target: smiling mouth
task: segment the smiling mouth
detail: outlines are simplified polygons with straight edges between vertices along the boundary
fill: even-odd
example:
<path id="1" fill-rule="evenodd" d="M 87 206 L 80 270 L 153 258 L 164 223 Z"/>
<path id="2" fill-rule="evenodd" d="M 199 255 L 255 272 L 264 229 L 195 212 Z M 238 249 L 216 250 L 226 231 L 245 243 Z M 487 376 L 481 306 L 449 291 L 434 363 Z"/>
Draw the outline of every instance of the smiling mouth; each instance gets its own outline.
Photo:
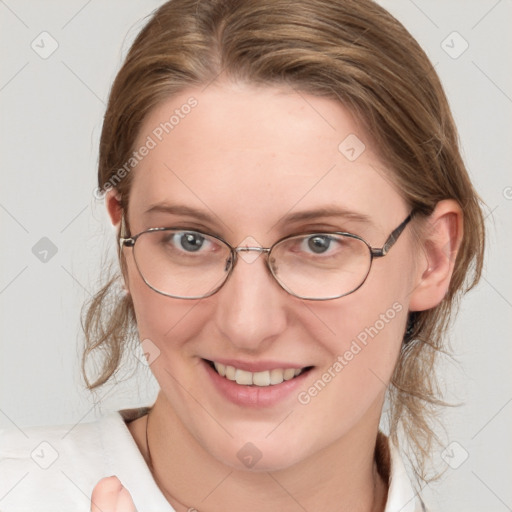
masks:
<path id="1" fill-rule="evenodd" d="M 275 369 L 257 372 L 252 372 L 236 368 L 232 366 L 208 360 L 203 360 L 218 374 L 223 377 L 240 385 L 249 386 L 256 386 L 261 387 L 274 386 L 293 379 L 311 370 L 314 366 L 299 368 Z"/>

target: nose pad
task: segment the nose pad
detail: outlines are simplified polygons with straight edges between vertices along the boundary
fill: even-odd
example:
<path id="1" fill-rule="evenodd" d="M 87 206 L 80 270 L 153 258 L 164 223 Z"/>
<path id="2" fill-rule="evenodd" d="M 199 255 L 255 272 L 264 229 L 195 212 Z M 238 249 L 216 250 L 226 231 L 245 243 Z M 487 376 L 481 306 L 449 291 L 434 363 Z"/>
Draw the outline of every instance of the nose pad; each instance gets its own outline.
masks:
<path id="1" fill-rule="evenodd" d="M 233 261 L 233 255 L 231 255 L 227 258 L 225 268 L 224 267 L 224 272 L 228 272 L 231 268 L 232 267 L 234 262 Z"/>
<path id="2" fill-rule="evenodd" d="M 262 254 L 265 260 L 264 265 L 267 272 L 274 281 L 275 277 L 270 267 L 270 262 L 268 258 L 270 253 L 270 249 L 262 247 L 257 240 L 249 236 L 242 242 L 242 245 L 232 249 L 232 254 L 225 260 L 224 272 L 230 274 L 233 272 L 239 258 L 249 265 L 255 262 Z M 275 258 L 272 258 L 272 263 L 277 273 L 277 267 L 275 267 Z M 249 242 L 254 243 L 257 245 L 248 245 Z M 227 275 L 226 280 L 230 277 Z"/>
<path id="3" fill-rule="evenodd" d="M 254 351 L 262 351 L 266 345 L 272 341 L 285 330 L 287 323 L 286 309 L 283 295 L 273 278 L 266 261 L 249 264 L 245 261 L 239 261 L 244 253 L 249 254 L 257 252 L 258 256 L 267 251 L 237 251 L 227 259 L 225 267 L 230 275 L 223 288 L 214 300 L 215 308 L 212 318 L 219 332 L 239 350 Z M 237 273 L 234 266 L 240 266 Z"/>
<path id="4" fill-rule="evenodd" d="M 272 275 L 277 279 L 278 271 L 278 266 L 276 265 L 276 261 L 275 257 L 269 257 L 268 260 L 268 267 Z"/>

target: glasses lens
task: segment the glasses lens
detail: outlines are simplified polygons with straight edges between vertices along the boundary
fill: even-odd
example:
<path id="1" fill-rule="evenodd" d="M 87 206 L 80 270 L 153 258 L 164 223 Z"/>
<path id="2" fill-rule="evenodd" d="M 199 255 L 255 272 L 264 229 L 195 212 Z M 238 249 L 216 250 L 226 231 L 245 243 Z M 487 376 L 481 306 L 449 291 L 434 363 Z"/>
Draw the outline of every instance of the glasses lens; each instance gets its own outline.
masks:
<path id="1" fill-rule="evenodd" d="M 353 292 L 363 283 L 367 276 L 371 265 L 371 254 L 370 249 L 364 241 L 354 236 L 320 233 L 287 238 L 274 247 L 270 256 L 270 264 L 272 272 L 276 278 L 284 288 L 293 294 L 306 299 L 330 299 L 339 297 Z"/>
<path id="2" fill-rule="evenodd" d="M 166 295 L 183 298 L 199 298 L 207 296 L 215 292 L 224 282 L 231 267 L 231 252 L 229 247 L 220 240 L 202 233 L 191 231 L 167 230 L 147 231 L 139 236 L 134 246 L 134 258 L 140 273 L 146 283 L 155 290 Z"/>
<path id="3" fill-rule="evenodd" d="M 353 292 L 364 282 L 370 269 L 371 261 L 370 248 L 363 240 L 353 235 L 341 235 L 325 233 L 317 233 L 287 238 L 274 246 L 269 256 L 270 268 L 277 281 L 289 292 L 304 299 L 334 299 Z M 180 298 L 200 298 L 209 296 L 219 289 L 225 281 L 233 265 L 230 247 L 220 239 L 199 232 L 167 229 L 144 232 L 138 237 L 134 247 L 135 262 L 143 279 L 151 288 L 165 295 Z"/>

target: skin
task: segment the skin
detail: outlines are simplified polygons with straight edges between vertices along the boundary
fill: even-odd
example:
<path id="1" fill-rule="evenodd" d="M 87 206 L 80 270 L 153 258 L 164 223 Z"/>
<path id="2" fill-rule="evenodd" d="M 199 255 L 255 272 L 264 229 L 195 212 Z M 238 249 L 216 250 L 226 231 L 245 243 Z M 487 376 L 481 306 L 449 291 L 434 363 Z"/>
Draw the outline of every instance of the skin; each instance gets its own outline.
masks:
<path id="1" fill-rule="evenodd" d="M 110 476 L 100 480 L 94 489 L 91 498 L 91 512 L 136 512 L 136 510 L 128 490 L 124 487 L 116 476 Z"/>
<path id="2" fill-rule="evenodd" d="M 415 241 L 412 226 L 408 226 L 388 255 L 375 261 L 365 284 L 353 294 L 324 302 L 303 301 L 284 292 L 267 272 L 262 256 L 250 264 L 241 259 L 222 290 L 202 301 L 166 298 L 147 287 L 136 270 L 131 249 L 124 249 L 128 270 L 124 280 L 134 302 L 140 339 L 151 339 L 161 353 L 150 367 L 161 389 L 151 412 L 148 431 L 155 478 L 168 499 L 178 512 L 193 507 L 211 512 L 231 510 L 271 511 L 317 510 L 362 512 L 385 510 L 387 487 L 375 470 L 374 449 L 386 388 L 398 358 L 408 311 L 428 309 L 439 303 L 446 294 L 462 232 L 462 214 L 455 200 L 441 201 L 424 227 L 421 242 Z M 127 217 L 133 235 L 151 227 L 182 225 L 216 234 L 235 246 L 250 235 L 266 248 L 287 234 L 316 230 L 348 231 L 362 236 L 374 247 L 381 247 L 390 233 L 410 213 L 407 205 L 355 119 L 338 102 L 289 90 L 223 82 L 202 89 L 189 89 L 154 108 L 143 124 L 136 144 L 139 148 L 156 127 L 193 95 L 199 104 L 135 167 Z M 227 402 L 211 385 L 202 370 L 200 359 L 285 360 L 297 367 L 314 366 L 301 390 L 307 390 L 366 327 L 371 326 L 396 302 L 402 308 L 308 405 L 299 404 L 296 393 L 276 406 L 256 410 Z M 326 206 L 337 206 L 366 215 L 370 222 L 338 217 L 320 217 L 296 223 L 282 222 L 286 215 Z M 143 214 L 149 206 L 162 201 L 190 206 L 211 215 L 209 221 L 167 213 Z M 337 148 L 350 133 L 365 142 L 366 150 L 352 163 Z M 236 454 L 248 441 L 255 445 L 263 456 L 252 469 L 245 468 Z M 147 458 L 145 435 L 147 416 L 128 425 L 143 455 Z M 121 211 L 115 190 L 106 195 L 107 208 L 113 224 L 119 227 Z M 129 511 L 113 499 L 102 502 L 103 510 Z"/>

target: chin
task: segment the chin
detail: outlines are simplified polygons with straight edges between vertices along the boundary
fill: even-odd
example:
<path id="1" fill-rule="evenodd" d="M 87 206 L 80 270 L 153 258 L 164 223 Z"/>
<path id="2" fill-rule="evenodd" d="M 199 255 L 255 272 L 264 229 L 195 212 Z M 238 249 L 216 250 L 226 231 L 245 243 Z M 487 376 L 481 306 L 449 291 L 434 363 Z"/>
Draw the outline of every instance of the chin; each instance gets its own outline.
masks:
<path id="1" fill-rule="evenodd" d="M 264 437 L 258 440 L 236 439 L 231 440 L 228 444 L 219 449 L 220 444 L 215 445 L 215 447 L 206 447 L 213 457 L 221 463 L 238 471 L 246 471 L 254 473 L 263 472 L 272 472 L 287 469 L 305 459 L 310 455 L 311 443 L 302 443 L 302 448 L 298 449 L 295 442 L 290 442 L 290 439 L 286 440 L 277 438 L 270 441 Z M 308 450 L 303 449 L 307 446 Z"/>

